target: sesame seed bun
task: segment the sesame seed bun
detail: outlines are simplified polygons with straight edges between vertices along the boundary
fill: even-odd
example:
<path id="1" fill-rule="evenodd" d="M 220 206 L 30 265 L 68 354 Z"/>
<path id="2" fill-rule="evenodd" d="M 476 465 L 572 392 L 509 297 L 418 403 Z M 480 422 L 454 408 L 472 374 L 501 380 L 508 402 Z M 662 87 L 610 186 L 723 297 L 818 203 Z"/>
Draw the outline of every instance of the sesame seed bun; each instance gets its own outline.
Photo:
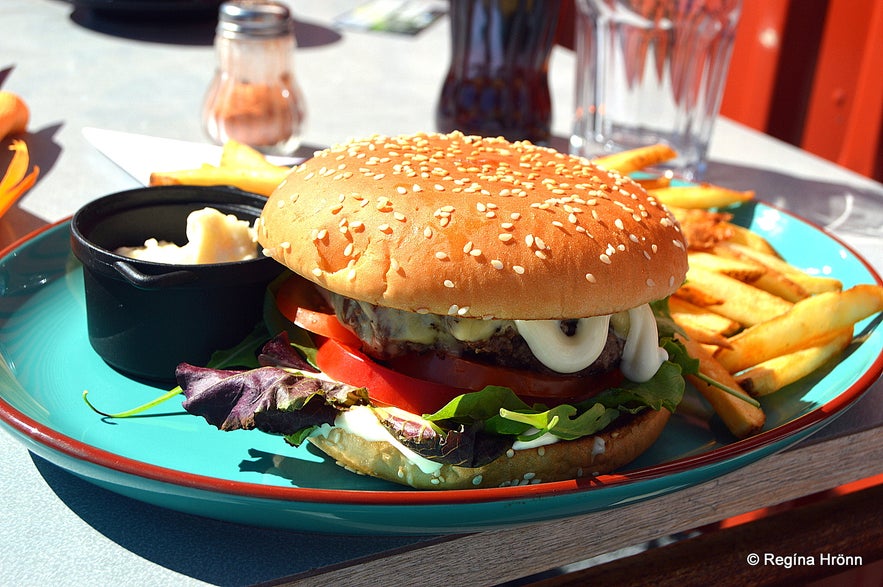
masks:
<path id="1" fill-rule="evenodd" d="M 324 149 L 295 169 L 268 199 L 258 226 L 259 241 L 271 257 L 330 291 L 369 303 L 414 312 L 503 319 L 566 319 L 611 314 L 668 296 L 682 283 L 687 271 L 686 242 L 674 217 L 638 184 L 614 172 L 602 170 L 586 160 L 532 144 L 451 133 L 367 138 Z"/>
<path id="2" fill-rule="evenodd" d="M 368 441 L 340 427 L 331 428 L 326 435 L 311 436 L 309 440 L 340 465 L 353 471 L 421 489 L 463 489 L 505 486 L 575 479 L 608 473 L 622 468 L 648 449 L 656 441 L 670 418 L 670 411 L 664 410 L 646 410 L 596 435 L 523 450 L 511 450 L 484 466 L 472 468 L 444 464 L 438 473 L 424 472 L 391 444 L 380 441 Z"/>

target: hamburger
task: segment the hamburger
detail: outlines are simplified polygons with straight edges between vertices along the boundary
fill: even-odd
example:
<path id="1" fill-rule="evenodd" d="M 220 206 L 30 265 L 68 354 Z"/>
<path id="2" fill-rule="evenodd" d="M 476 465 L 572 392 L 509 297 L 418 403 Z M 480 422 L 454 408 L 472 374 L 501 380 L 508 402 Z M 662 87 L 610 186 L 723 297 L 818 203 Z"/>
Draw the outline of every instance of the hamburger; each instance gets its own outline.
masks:
<path id="1" fill-rule="evenodd" d="M 671 213 L 630 178 L 543 146 L 453 133 L 363 138 L 322 150 L 294 170 L 269 198 L 256 227 L 261 247 L 293 273 L 273 291 L 273 303 L 301 328 L 311 332 L 308 355 L 318 372 L 288 368 L 281 377 L 310 388 L 309 401 L 279 401 L 277 380 L 260 404 L 274 417 L 249 416 L 232 427 L 255 427 L 283 434 L 292 444 L 307 440 L 348 470 L 423 489 L 458 489 L 571 479 L 613 471 L 632 461 L 657 440 L 684 391 L 675 345 L 659 328 L 665 300 L 684 280 L 687 268 L 686 241 Z M 190 411 L 206 414 L 199 406 L 191 369 L 178 372 Z M 282 425 L 278 414 L 300 411 L 296 423 Z"/>

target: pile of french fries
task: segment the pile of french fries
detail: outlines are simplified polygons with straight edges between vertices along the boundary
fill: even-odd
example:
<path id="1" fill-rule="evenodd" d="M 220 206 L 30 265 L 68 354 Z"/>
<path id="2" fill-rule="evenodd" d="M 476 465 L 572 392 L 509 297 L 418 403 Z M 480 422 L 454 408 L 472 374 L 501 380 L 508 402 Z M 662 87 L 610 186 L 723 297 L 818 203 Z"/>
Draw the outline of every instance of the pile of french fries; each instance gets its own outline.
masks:
<path id="1" fill-rule="evenodd" d="M 205 164 L 198 168 L 192 169 L 160 171 L 153 172 L 150 177 L 150 185 L 194 185 L 211 186 L 222 185 L 238 187 L 243 190 L 267 196 L 281 183 L 291 170 L 291 167 L 276 165 L 270 162 L 258 150 L 239 142 L 230 139 L 224 144 L 218 165 Z"/>
<path id="2" fill-rule="evenodd" d="M 760 432 L 766 420 L 760 403 L 753 398 L 769 395 L 807 376 L 833 360 L 851 344 L 855 324 L 883 310 L 883 288 L 875 285 L 858 285 L 846 290 L 836 278 L 809 274 L 785 261 L 763 237 L 731 222 L 725 208 L 752 200 L 755 192 L 734 190 L 706 183 L 695 185 L 672 185 L 669 175 L 646 173 L 649 168 L 677 157 L 668 145 L 653 145 L 594 159 L 595 164 L 627 174 L 642 172 L 638 180 L 651 194 L 668 207 L 679 220 L 687 238 L 690 269 L 685 282 L 670 299 L 671 316 L 684 332 L 679 336 L 691 356 L 700 361 L 700 376 L 690 376 L 691 381 L 735 437 L 744 438 Z M 291 168 L 270 164 L 260 152 L 235 141 L 225 143 L 219 166 L 205 165 L 197 169 L 153 173 L 150 185 L 186 184 L 193 185 L 230 185 L 268 196 L 288 174 Z"/>
<path id="3" fill-rule="evenodd" d="M 730 222 L 726 207 L 752 200 L 754 192 L 732 190 L 715 185 L 671 186 L 666 177 L 641 180 L 650 193 L 667 206 L 679 220 L 688 240 L 689 271 L 685 282 L 669 300 L 672 317 L 685 333 L 680 338 L 691 356 L 699 360 L 701 377 L 690 376 L 691 383 L 703 395 L 733 435 L 741 439 L 760 432 L 766 419 L 759 402 L 746 401 L 744 395 L 755 398 L 771 394 L 807 376 L 834 360 L 852 343 L 855 324 L 883 310 L 883 288 L 876 285 L 857 285 L 845 290 L 837 278 L 809 274 L 785 261 L 762 236 Z M 655 145 L 596 159 L 596 164 L 628 174 L 673 159 L 676 154 L 666 145 Z"/>

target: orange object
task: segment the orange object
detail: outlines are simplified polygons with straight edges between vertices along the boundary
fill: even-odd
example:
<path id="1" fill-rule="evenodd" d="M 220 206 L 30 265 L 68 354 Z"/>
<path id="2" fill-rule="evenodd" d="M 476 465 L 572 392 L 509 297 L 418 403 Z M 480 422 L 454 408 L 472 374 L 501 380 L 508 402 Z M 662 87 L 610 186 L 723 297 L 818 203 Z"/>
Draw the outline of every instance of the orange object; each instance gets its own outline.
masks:
<path id="1" fill-rule="evenodd" d="M 814 0 L 811 4 L 816 10 L 807 7 L 809 1 L 783 0 L 745 0 L 720 113 L 758 130 L 772 135 L 869 177 L 883 181 L 883 69 L 883 3 L 878 0 Z"/>
<path id="2" fill-rule="evenodd" d="M 866 175 L 873 176 L 875 161 L 881 148 L 881 130 L 883 126 L 883 11 L 883 4 L 877 0 L 859 2 L 839 0 L 830 2 L 826 15 L 825 29 L 808 109 L 801 146 L 807 150 Z"/>
<path id="3" fill-rule="evenodd" d="M 778 64 L 782 50 L 782 40 L 787 19 L 790 0 L 746 0 L 737 30 L 724 94 L 721 105 L 721 113 L 757 130 L 766 131 L 768 123 L 776 82 Z"/>
<path id="4" fill-rule="evenodd" d="M 34 185 L 39 174 L 39 167 L 35 165 L 30 174 L 26 174 L 30 161 L 26 143 L 21 140 L 14 140 L 8 149 L 15 152 L 7 170 L 0 181 L 0 215 L 4 214 L 24 193 Z"/>
<path id="5" fill-rule="evenodd" d="M 0 91 L 0 140 L 11 134 L 21 133 L 26 130 L 29 120 L 29 109 L 20 96 L 8 91 Z"/>

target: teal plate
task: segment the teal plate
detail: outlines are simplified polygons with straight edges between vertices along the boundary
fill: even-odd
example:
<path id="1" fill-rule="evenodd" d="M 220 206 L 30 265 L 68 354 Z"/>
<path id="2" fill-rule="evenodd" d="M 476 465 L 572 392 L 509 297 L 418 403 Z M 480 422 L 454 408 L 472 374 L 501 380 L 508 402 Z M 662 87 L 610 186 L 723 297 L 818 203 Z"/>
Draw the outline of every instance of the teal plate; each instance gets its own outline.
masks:
<path id="1" fill-rule="evenodd" d="M 838 416 L 870 387 L 883 371 L 883 334 L 878 316 L 856 325 L 856 341 L 836 364 L 767 398 L 763 403 L 769 419 L 763 433 L 736 442 L 693 392 L 689 394 L 682 413 L 675 414 L 659 441 L 627 469 L 616 474 L 570 481 L 492 489 L 452 491 L 417 491 L 349 473 L 310 447 L 291 448 L 279 438 L 257 432 L 221 432 L 183 411 L 177 401 L 168 401 L 142 416 L 121 420 L 104 419 L 88 408 L 80 397 L 85 389 L 94 403 L 110 413 L 139 405 L 165 391 L 127 378 L 107 366 L 92 350 L 87 339 L 81 268 L 70 252 L 67 221 L 41 230 L 7 250 L 0 261 L 0 422 L 31 451 L 89 481 L 126 496 L 171 509 L 241 523 L 306 531 L 357 534 L 436 534 L 478 531 L 584 514 L 668 493 L 726 474 L 804 439 Z M 736 210 L 736 220 L 767 237 L 789 261 L 808 270 L 837 277 L 847 285 L 882 282 L 872 268 L 850 247 L 793 215 L 759 202 Z"/>

